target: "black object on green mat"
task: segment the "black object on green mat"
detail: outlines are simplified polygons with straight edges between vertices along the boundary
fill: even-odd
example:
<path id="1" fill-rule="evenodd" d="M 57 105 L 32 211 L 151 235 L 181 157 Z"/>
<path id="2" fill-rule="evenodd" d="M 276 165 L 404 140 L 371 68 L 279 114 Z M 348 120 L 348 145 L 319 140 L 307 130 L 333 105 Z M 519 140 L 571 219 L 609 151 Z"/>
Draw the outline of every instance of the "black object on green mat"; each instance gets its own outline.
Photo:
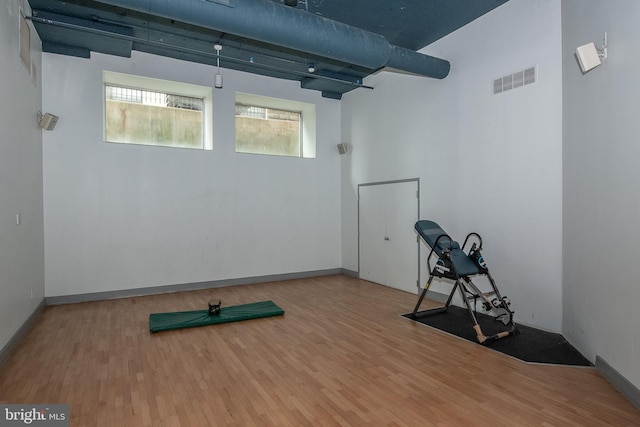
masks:
<path id="1" fill-rule="evenodd" d="M 195 327 L 215 324 L 239 321 L 281 315 L 285 312 L 272 301 L 265 301 L 240 305 L 226 307 L 222 307 L 219 314 L 215 315 L 209 315 L 207 310 L 201 310 L 180 312 L 158 313 L 150 314 L 149 318 L 150 330 L 152 333 L 162 331 L 183 328 Z"/>

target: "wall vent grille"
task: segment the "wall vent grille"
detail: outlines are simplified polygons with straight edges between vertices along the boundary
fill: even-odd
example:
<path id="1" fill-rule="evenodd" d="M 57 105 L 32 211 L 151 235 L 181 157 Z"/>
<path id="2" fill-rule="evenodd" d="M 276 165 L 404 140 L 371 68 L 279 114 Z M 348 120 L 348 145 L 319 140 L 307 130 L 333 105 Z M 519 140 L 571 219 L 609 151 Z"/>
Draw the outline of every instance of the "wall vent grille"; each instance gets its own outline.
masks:
<path id="1" fill-rule="evenodd" d="M 536 67 L 530 67 L 512 74 L 504 76 L 493 81 L 493 95 L 530 84 L 535 83 L 537 79 Z"/>

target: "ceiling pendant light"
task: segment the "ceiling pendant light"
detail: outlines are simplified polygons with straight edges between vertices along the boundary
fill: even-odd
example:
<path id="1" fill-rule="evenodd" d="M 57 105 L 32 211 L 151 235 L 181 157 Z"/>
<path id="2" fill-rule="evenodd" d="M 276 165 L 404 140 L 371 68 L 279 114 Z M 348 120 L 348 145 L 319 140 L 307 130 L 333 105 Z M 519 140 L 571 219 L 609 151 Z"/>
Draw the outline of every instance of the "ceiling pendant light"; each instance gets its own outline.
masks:
<path id="1" fill-rule="evenodd" d="M 223 77 L 220 73 L 220 52 L 222 49 L 222 45 L 220 44 L 215 44 L 214 47 L 216 51 L 217 57 L 217 72 L 214 77 L 214 87 L 218 89 L 222 89 L 223 87 Z"/>

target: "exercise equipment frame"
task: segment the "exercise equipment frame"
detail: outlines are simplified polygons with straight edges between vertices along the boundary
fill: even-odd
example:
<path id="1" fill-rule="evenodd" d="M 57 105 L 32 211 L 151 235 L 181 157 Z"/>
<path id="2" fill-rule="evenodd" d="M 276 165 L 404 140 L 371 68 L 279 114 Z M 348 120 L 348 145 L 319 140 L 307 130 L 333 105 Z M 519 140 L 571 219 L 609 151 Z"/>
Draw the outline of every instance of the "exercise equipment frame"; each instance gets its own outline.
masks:
<path id="1" fill-rule="evenodd" d="M 427 258 L 427 264 L 430 274 L 429 278 L 410 317 L 414 319 L 425 316 L 446 312 L 450 306 L 457 289 L 472 322 L 478 342 L 485 345 L 502 338 L 519 333 L 513 320 L 514 313 L 510 307 L 510 301 L 506 297 L 502 296 L 495 282 L 481 253 L 482 247 L 482 237 L 477 233 L 468 233 L 461 248 L 435 221 L 421 220 L 415 223 L 415 229 L 431 250 Z M 434 278 L 447 279 L 454 282 L 451 292 L 443 306 L 419 311 L 420 307 Z M 489 336 L 485 335 L 476 318 L 475 307 L 478 300 L 482 301 L 483 308 L 499 321 L 503 323 L 507 329 Z M 471 277 L 485 275 L 488 279 L 492 289 L 488 292 L 483 292 L 472 282 Z M 437 262 L 431 267 L 431 259 L 434 254 L 438 256 Z M 473 241 L 469 251 L 465 252 L 466 245 Z M 470 300 L 474 300 L 474 310 L 471 306 Z"/>

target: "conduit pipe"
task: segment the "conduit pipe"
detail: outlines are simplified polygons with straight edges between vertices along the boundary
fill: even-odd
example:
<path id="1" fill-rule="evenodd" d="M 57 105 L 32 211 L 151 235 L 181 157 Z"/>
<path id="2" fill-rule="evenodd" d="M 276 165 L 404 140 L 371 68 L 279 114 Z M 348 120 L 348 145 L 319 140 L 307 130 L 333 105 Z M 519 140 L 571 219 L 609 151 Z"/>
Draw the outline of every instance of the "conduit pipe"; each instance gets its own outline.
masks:
<path id="1" fill-rule="evenodd" d="M 94 0 L 102 3 L 186 23 L 315 55 L 375 70 L 388 67 L 414 74 L 441 79 L 449 73 L 450 63 L 442 59 L 418 53 L 408 49 L 391 45 L 384 36 L 370 32 L 272 1 L 264 0 Z"/>

